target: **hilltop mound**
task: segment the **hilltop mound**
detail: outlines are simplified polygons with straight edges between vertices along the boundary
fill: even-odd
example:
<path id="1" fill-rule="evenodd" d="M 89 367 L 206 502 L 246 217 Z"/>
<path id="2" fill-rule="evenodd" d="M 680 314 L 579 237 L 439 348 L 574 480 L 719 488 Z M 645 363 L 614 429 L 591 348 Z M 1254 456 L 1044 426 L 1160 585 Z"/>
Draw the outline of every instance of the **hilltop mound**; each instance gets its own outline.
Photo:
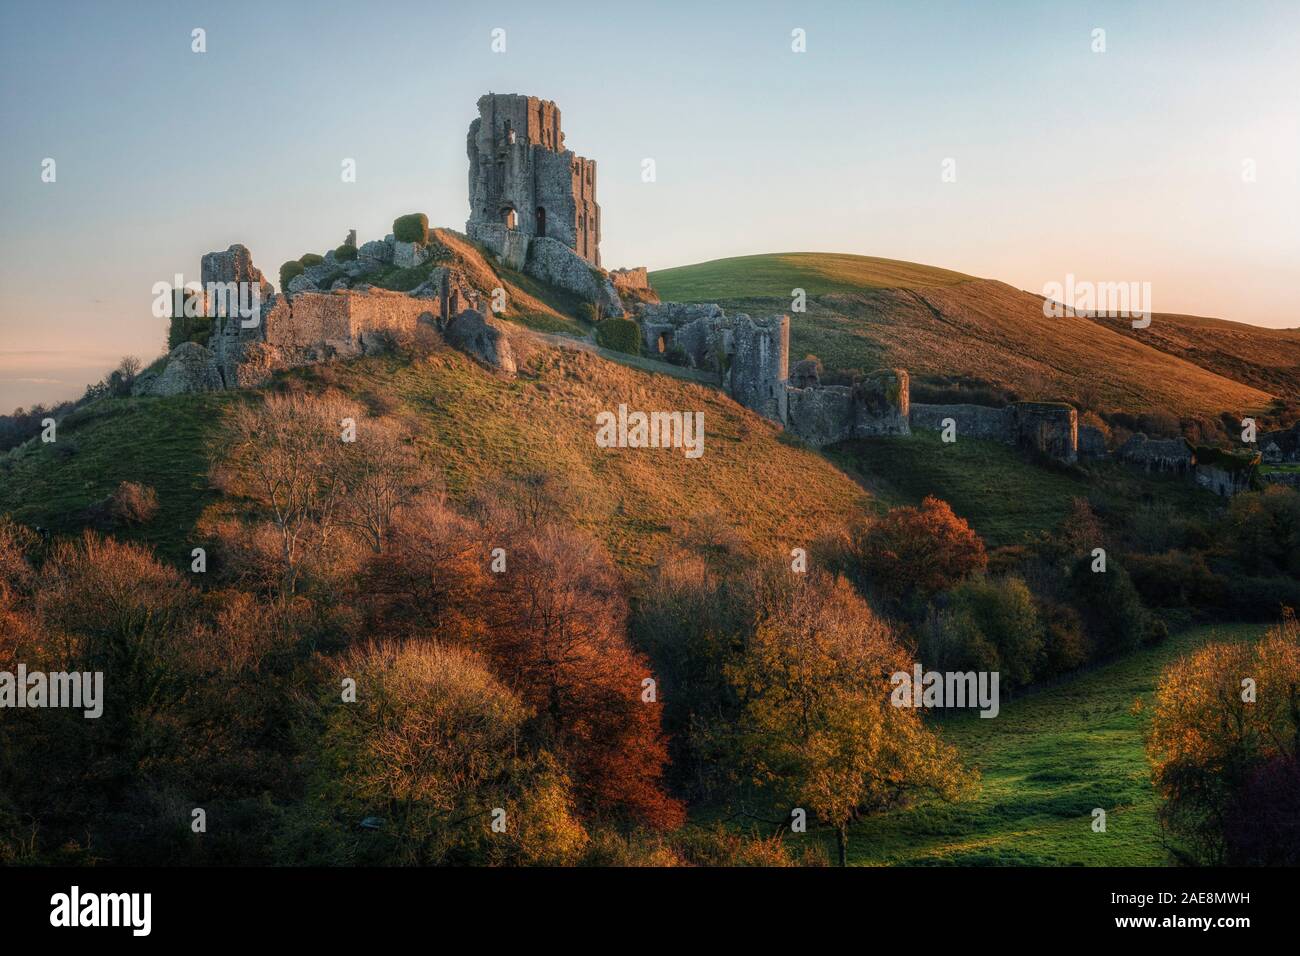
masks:
<path id="1" fill-rule="evenodd" d="M 510 481 L 544 473 L 554 479 L 566 522 L 585 528 L 607 543 L 616 560 L 629 569 L 646 566 L 669 543 L 703 522 L 735 529 L 762 553 L 784 553 L 870 507 L 870 496 L 823 457 L 783 440 L 778 428 L 709 387 L 608 362 L 586 351 L 534 343 L 524 346 L 518 379 L 497 377 L 455 349 L 440 344 L 422 361 L 382 356 L 295 370 L 281 375 L 311 390 L 334 389 L 401 419 L 416 438 L 425 464 L 445 480 L 454 500 L 510 492 Z M 64 422 L 55 445 L 30 444 L 0 462 L 0 512 L 59 533 L 78 530 L 84 510 L 128 479 L 155 486 L 161 508 L 157 518 L 144 527 L 123 529 L 120 535 L 156 545 L 164 561 L 186 562 L 203 512 L 231 506 L 208 483 L 208 442 L 224 406 L 255 396 L 256 389 L 160 398 L 104 399 Z M 679 449 L 602 449 L 595 444 L 597 412 L 616 409 L 620 402 L 634 410 L 703 411 L 706 435 L 703 457 L 691 460 Z"/>
<path id="2" fill-rule="evenodd" d="M 808 293 L 807 312 L 791 314 L 791 354 L 817 354 L 830 369 L 859 370 L 893 366 L 907 368 L 916 377 L 961 377 L 981 380 L 1025 398 L 1061 400 L 1131 413 L 1166 408 L 1184 415 L 1216 416 L 1223 411 L 1243 413 L 1262 409 L 1289 379 L 1277 368 L 1300 366 L 1300 338 L 1225 322 L 1201 327 L 1192 347 L 1177 342 L 1192 326 L 1156 316 L 1150 329 L 1119 331 L 1118 324 L 1078 317 L 1050 318 L 1043 314 L 1043 298 L 998 282 L 913 264 L 856 256 L 797 253 L 720 260 L 651 273 L 651 280 L 662 297 L 709 301 L 752 312 L 791 311 L 790 289 L 803 287 Z M 1225 356 L 1213 362 L 1203 353 L 1216 347 L 1224 325 L 1233 327 Z M 1243 361 L 1233 360 L 1239 342 Z M 1277 358 L 1269 365 L 1269 348 Z"/>
<path id="3" fill-rule="evenodd" d="M 789 298 L 792 288 L 801 287 L 810 295 L 838 292 L 852 292 L 868 288 L 919 288 L 951 285 L 975 279 L 965 274 L 904 261 L 847 254 L 819 253 L 780 253 L 727 258 L 653 272 L 650 279 L 662 299 L 677 301 L 710 301 L 761 296 Z"/>

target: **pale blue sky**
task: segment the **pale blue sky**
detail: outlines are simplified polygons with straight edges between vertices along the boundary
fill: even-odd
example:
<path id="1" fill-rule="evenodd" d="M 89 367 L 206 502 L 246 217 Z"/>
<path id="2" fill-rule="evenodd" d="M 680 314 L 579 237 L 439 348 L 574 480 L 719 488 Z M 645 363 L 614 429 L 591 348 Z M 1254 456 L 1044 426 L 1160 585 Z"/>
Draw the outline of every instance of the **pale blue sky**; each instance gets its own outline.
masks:
<path id="1" fill-rule="evenodd" d="M 731 255 L 783 251 L 842 251 L 918 261 L 1002 280 L 1035 291 L 1069 273 L 1093 281 L 1150 280 L 1155 310 L 1207 314 L 1273 326 L 1300 326 L 1300 3 L 974 3 L 347 3 L 231 2 L 28 3 L 0 2 L 0 407 L 75 395 L 128 351 L 152 360 L 161 350 L 165 324 L 150 314 L 151 286 L 180 272 L 197 280 L 200 254 L 242 241 L 273 279 L 282 260 L 336 246 L 353 227 L 363 241 L 386 234 L 395 215 L 424 210 L 434 224 L 462 228 L 467 214 L 465 133 L 482 92 L 523 92 L 558 101 L 570 148 L 599 161 L 605 265 L 670 266 Z M 507 29 L 507 53 L 490 51 L 492 28 Z M 790 31 L 807 30 L 807 53 L 790 52 Z M 190 52 L 194 27 L 206 29 L 208 53 Z M 342 159 L 356 159 L 357 183 L 340 182 Z M 57 160 L 57 183 L 40 182 L 44 157 Z M 1091 31 L 1106 29 L 1107 52 L 1091 53 Z M 657 161 L 658 182 L 640 181 L 645 157 Z M 957 182 L 940 182 L 941 163 L 955 158 Z M 1241 181 L 1246 159 L 1256 162 L 1257 182 Z"/>

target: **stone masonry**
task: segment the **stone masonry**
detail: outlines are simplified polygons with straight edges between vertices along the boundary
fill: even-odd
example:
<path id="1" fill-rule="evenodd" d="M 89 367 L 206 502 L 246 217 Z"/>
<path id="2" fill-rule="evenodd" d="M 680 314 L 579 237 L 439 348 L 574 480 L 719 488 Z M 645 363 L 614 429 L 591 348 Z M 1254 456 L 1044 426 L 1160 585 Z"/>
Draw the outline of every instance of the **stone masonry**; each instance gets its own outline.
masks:
<path id="1" fill-rule="evenodd" d="M 560 110 L 554 102 L 517 94 L 487 94 L 478 100 L 479 117 L 471 123 L 468 136 L 470 218 L 465 227 L 469 237 L 480 240 L 485 233 L 495 242 L 503 230 L 528 238 L 547 237 L 558 240 L 596 268 L 600 266 L 600 208 L 596 201 L 596 163 L 565 149 Z"/>
<path id="2" fill-rule="evenodd" d="M 570 292 L 593 304 L 601 317 L 623 317 L 625 308 L 613 278 L 600 267 L 600 208 L 596 201 L 596 163 L 565 148 L 559 108 L 552 101 L 516 94 L 487 94 L 477 101 L 479 116 L 471 122 L 468 135 L 470 217 L 466 224 L 466 236 L 488 248 L 503 265 Z"/>
<path id="3" fill-rule="evenodd" d="M 659 302 L 644 268 L 605 271 L 599 266 L 600 209 L 596 201 L 596 163 L 566 150 L 559 110 L 553 102 L 515 94 L 481 96 L 468 135 L 470 217 L 465 227 L 469 238 L 487 247 L 505 265 L 595 304 L 598 317 L 624 317 L 626 296 L 648 352 L 716 375 L 717 384 L 737 402 L 788 429 L 814 447 L 875 435 L 908 435 L 912 427 L 937 429 L 950 417 L 961 435 L 1030 447 L 1060 461 L 1074 462 L 1079 454 L 1077 411 L 1066 404 L 1019 402 L 1005 408 L 911 405 L 908 372 L 890 368 L 861 377 L 851 386 L 821 386 L 815 366 L 803 362 L 791 382 L 788 315 L 727 315 L 718 304 Z M 479 293 L 455 267 L 431 268 L 427 282 L 406 294 L 367 286 L 365 275 L 392 265 L 409 268 L 427 263 L 434 245 L 399 242 L 390 236 L 358 246 L 354 230 L 345 242 L 358 250 L 355 259 L 339 259 L 331 250 L 276 295 L 243 245 L 202 257 L 202 282 L 234 286 L 245 283 L 260 289 L 261 311 L 253 322 L 219 309 L 206 347 L 186 342 L 173 351 L 162 373 L 142 375 L 136 387 L 142 394 L 167 394 L 259 385 L 280 369 L 379 351 L 397 335 L 424 325 L 437 329 L 453 345 L 499 372 L 513 376 L 517 367 L 506 328 L 477 308 Z"/>

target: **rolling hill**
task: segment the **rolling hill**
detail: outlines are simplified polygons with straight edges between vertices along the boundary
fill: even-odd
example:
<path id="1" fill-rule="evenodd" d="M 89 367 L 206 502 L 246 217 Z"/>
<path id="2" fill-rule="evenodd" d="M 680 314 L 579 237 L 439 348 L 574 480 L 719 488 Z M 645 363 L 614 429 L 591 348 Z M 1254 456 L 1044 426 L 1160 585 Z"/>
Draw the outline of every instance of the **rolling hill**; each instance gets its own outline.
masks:
<path id="1" fill-rule="evenodd" d="M 616 560 L 630 571 L 644 566 L 699 521 L 719 520 L 745 537 L 761 552 L 782 552 L 873 507 L 867 492 L 823 457 L 785 439 L 776 427 L 710 387 L 617 364 L 582 349 L 557 347 L 531 337 L 521 345 L 522 371 L 517 380 L 499 378 L 449 346 L 440 345 L 426 358 L 412 363 L 393 355 L 300 369 L 287 375 L 310 392 L 331 388 L 403 420 L 429 468 L 444 479 L 452 498 L 464 502 L 476 495 L 513 494 L 508 481 L 542 473 L 552 477 L 561 514 L 605 542 Z M 29 443 L 0 457 L 0 513 L 62 534 L 79 530 L 87 506 L 106 497 L 125 479 L 155 487 L 161 511 L 149 525 L 115 532 L 156 546 L 163 561 L 185 562 L 201 519 L 230 505 L 208 483 L 209 441 L 223 408 L 251 392 L 98 400 L 64 419 L 57 444 Z M 706 435 L 703 457 L 688 460 L 680 449 L 603 449 L 595 445 L 595 415 L 622 402 L 632 409 L 703 411 Z"/>
<path id="2" fill-rule="evenodd" d="M 791 355 L 817 354 L 829 369 L 862 370 L 885 366 L 905 367 L 916 377 L 962 377 L 984 381 L 1025 398 L 1065 400 L 1091 407 L 1133 412 L 1166 409 L 1182 415 L 1216 416 L 1225 410 L 1237 415 L 1261 410 L 1289 385 L 1300 392 L 1300 335 L 1212 320 L 1195 324 L 1182 317 L 1156 316 L 1150 329 L 1121 331 L 1116 324 L 1079 317 L 1045 317 L 1041 297 L 999 282 L 909 263 L 855 256 L 791 253 L 727 259 L 653 272 L 650 279 L 663 298 L 718 302 L 729 308 L 753 312 L 791 312 L 791 289 L 802 288 L 809 294 L 806 313 L 791 313 Z M 1221 337 L 1225 343 L 1224 356 L 1207 356 Z"/>

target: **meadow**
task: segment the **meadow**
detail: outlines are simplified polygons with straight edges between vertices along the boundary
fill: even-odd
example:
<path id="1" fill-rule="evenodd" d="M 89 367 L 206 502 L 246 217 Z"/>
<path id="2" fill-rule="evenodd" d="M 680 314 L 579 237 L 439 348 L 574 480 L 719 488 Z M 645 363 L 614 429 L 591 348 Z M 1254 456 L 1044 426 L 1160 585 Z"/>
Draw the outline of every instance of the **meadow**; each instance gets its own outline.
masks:
<path id="1" fill-rule="evenodd" d="M 998 718 L 988 719 L 964 715 L 939 721 L 944 737 L 958 747 L 968 764 L 979 768 L 983 777 L 975 793 L 956 803 L 930 803 L 863 821 L 852 832 L 849 861 L 856 865 L 943 865 L 1156 866 L 1170 864 L 1155 815 L 1157 803 L 1144 750 L 1144 735 L 1157 678 L 1167 664 L 1211 640 L 1255 640 L 1264 634 L 1264 625 L 1197 627 L 1174 635 L 1163 644 L 1004 701 Z M 1106 832 L 1093 832 L 1093 809 L 1106 810 Z"/>

